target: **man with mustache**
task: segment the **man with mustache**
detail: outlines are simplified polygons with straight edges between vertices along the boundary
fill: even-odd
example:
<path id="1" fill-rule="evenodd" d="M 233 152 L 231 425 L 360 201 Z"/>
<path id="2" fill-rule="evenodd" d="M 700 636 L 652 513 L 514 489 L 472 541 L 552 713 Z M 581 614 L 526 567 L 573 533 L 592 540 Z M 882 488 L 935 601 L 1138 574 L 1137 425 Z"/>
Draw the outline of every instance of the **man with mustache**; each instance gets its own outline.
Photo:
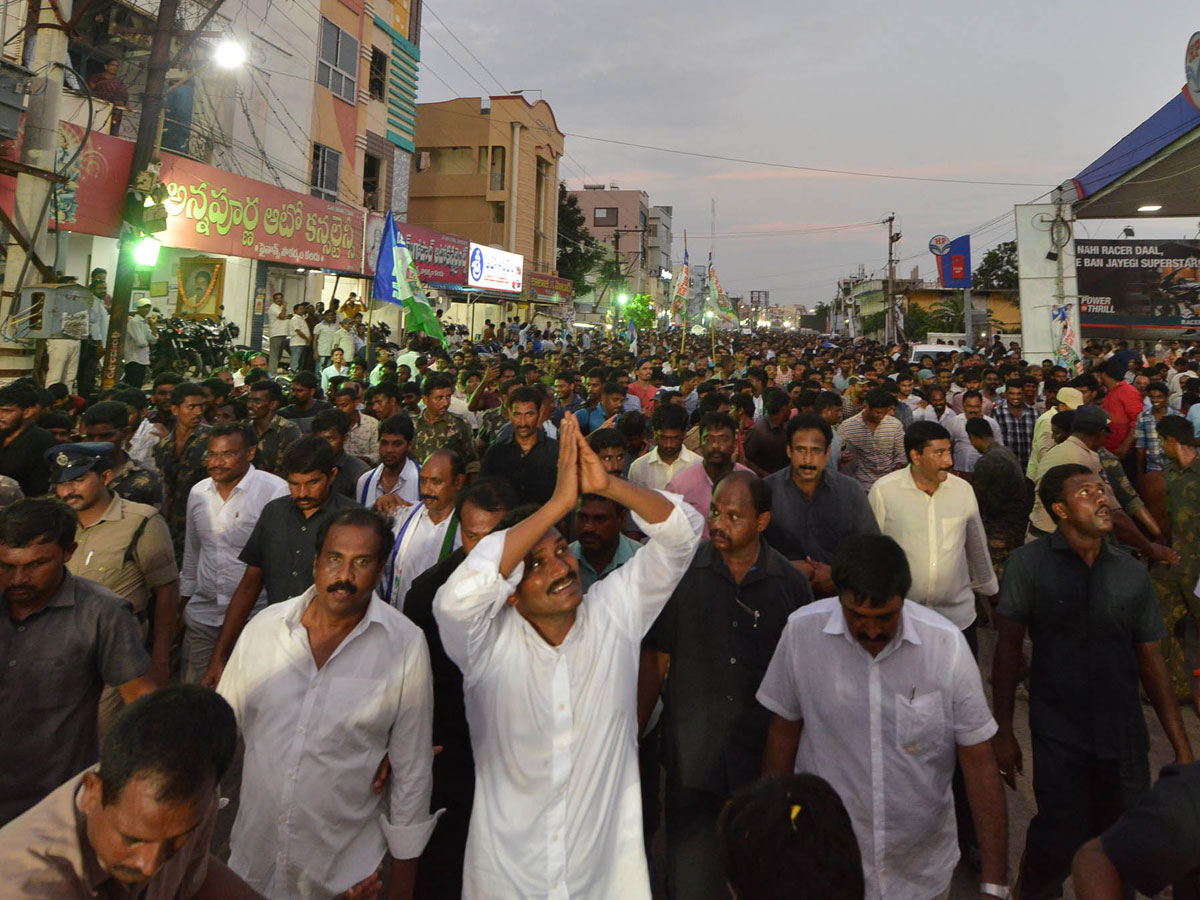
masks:
<path id="1" fill-rule="evenodd" d="M 1012 788 L 1023 769 L 1021 752 L 1013 731 L 1013 714 L 1026 630 L 1034 645 L 1029 680 L 1029 722 L 1032 739 L 1037 814 L 1028 827 L 1021 882 L 1025 899 L 1040 900 L 1061 896 L 1063 882 L 1079 847 L 1105 830 L 1149 788 L 1148 737 L 1139 694 L 1145 691 L 1174 751 L 1176 764 L 1192 763 L 1192 752 L 1159 643 L 1167 634 L 1146 567 L 1107 539 L 1113 530 L 1113 507 L 1098 475 L 1082 463 L 1043 467 L 1038 496 L 1056 528 L 1012 552 L 1007 563 L 997 611 L 998 640 L 993 667 L 993 697 L 999 730 L 994 741 L 1001 774 Z"/>
<path id="2" fill-rule="evenodd" d="M 943 426 L 930 422 L 915 422 L 903 436 L 909 466 L 878 479 L 867 496 L 882 533 L 894 539 L 905 550 L 912 572 L 912 585 L 907 595 L 910 600 L 929 607 L 949 618 L 963 632 L 974 653 L 978 651 L 975 633 L 975 593 L 988 598 L 997 592 L 998 584 L 990 562 L 985 534 L 975 496 L 968 482 L 952 474 L 951 436 Z"/>
<path id="3" fill-rule="evenodd" d="M 247 566 L 238 558 L 267 503 L 288 495 L 287 483 L 281 478 L 250 465 L 255 453 L 254 433 L 250 426 L 240 422 L 213 426 L 205 459 L 209 476 L 194 487 L 188 498 L 185 546 L 180 585 L 185 626 L 182 651 L 182 679 L 190 683 L 199 682 L 208 667 L 228 607 Z M 255 605 L 265 605 L 265 595 L 260 592 Z"/>
<path id="4" fill-rule="evenodd" d="M 401 508 L 410 506 L 419 500 L 419 478 L 421 467 L 410 455 L 415 431 L 411 418 L 404 414 L 396 414 L 382 421 L 379 426 L 378 441 L 379 465 L 358 477 L 354 497 L 362 505 L 393 516 Z"/>
<path id="5" fill-rule="evenodd" d="M 754 698 L 789 615 L 814 599 L 806 578 L 762 538 L 771 517 L 771 492 L 753 473 L 733 472 L 716 486 L 710 511 L 710 540 L 701 544 L 686 573 L 647 636 L 642 654 L 639 681 L 639 727 L 644 730 L 661 691 L 664 703 L 663 759 L 666 769 L 667 888 L 671 900 L 723 900 L 727 895 L 720 867 L 716 820 L 730 797 L 759 778 L 770 716 Z"/>
<path id="6" fill-rule="evenodd" d="M 983 860 L 978 896 L 1007 900 L 1007 826 L 1004 791 L 990 740 L 997 728 L 987 704 L 977 663 L 957 627 L 944 617 L 906 598 L 912 579 L 905 551 L 885 535 L 856 535 L 844 540 L 832 563 L 832 575 L 838 594 L 803 607 L 789 618 L 756 698 L 772 713 L 763 764 L 766 774 L 814 773 L 829 782 L 845 802 L 860 847 L 868 899 L 921 900 L 947 897 L 959 854 L 955 842 L 956 814 L 950 788 L 956 760 L 964 773 Z"/>
<path id="7" fill-rule="evenodd" d="M 0 668 L 0 720 L 4 728 L 3 751 L 4 765 L 0 767 L 0 823 L 7 823 L 95 761 L 98 752 L 97 725 L 98 702 L 104 685 L 116 686 L 127 703 L 157 687 L 148 675 L 151 664 L 128 601 L 89 579 L 75 577 L 66 567 L 76 547 L 76 514 L 57 499 L 21 499 L 0 512 L 0 602 L 6 614 L 0 616 L 0 642 L 7 664 Z"/>
<path id="8" fill-rule="evenodd" d="M 804 574 L 817 596 L 830 596 L 833 592 L 830 565 L 841 541 L 848 535 L 879 532 L 875 517 L 858 481 L 827 466 L 834 433 L 826 418 L 811 414 L 801 414 L 789 420 L 785 428 L 790 466 L 767 477 L 763 482 L 772 495 L 772 514 L 764 535 L 765 540 Z"/>
<path id="9" fill-rule="evenodd" d="M 734 471 L 751 471 L 746 466 L 734 462 L 733 458 L 736 448 L 737 425 L 730 415 L 719 413 L 708 413 L 701 420 L 700 425 L 702 462 L 693 465 L 672 478 L 665 489 L 669 492 L 682 494 L 684 499 L 704 518 L 704 537 L 709 537 L 709 527 L 707 519 L 715 486 L 726 476 Z"/>
<path id="10" fill-rule="evenodd" d="M 508 480 L 522 501 L 541 504 L 547 502 L 554 491 L 558 442 L 548 437 L 541 427 L 543 395 L 538 387 L 524 386 L 513 389 L 509 399 L 512 433 L 499 438 L 486 453 L 480 472 L 484 476 L 498 476 Z"/>
<path id="11" fill-rule="evenodd" d="M 251 424 L 256 432 L 257 450 L 255 457 L 256 468 L 272 474 L 279 474 L 282 470 L 282 462 L 285 451 L 290 444 L 301 437 L 300 426 L 278 414 L 283 401 L 283 391 L 277 382 L 262 379 L 251 386 L 247 395 L 247 406 Z"/>
<path id="12" fill-rule="evenodd" d="M 312 583 L 312 568 L 315 551 L 314 536 L 323 524 L 343 509 L 359 505 L 332 490 L 337 471 L 333 449 L 328 442 L 314 435 L 306 435 L 294 442 L 284 455 L 283 470 L 290 494 L 266 503 L 238 558 L 247 567 L 231 597 L 202 684 L 215 687 L 228 657 L 264 588 L 269 606 L 303 593 Z"/>
<path id="13" fill-rule="evenodd" d="M 318 524 L 309 565 L 310 588 L 262 612 L 244 629 L 217 688 L 235 710 L 246 748 L 239 807 L 230 838 L 230 868 L 269 898 L 330 898 L 372 877 L 390 855 L 389 900 L 412 900 L 417 861 L 437 821 L 430 811 L 433 700 L 428 651 L 420 630 L 376 593 L 392 543 L 388 521 L 375 511 L 353 508 L 338 511 Z M 392 769 L 385 798 L 373 786 L 379 760 L 386 757 Z"/>
<path id="14" fill-rule="evenodd" d="M 436 595 L 434 613 L 447 654 L 463 671 L 477 782 L 464 870 L 464 900 L 523 900 L 537 895 L 649 900 L 651 890 L 643 843 L 637 752 L 635 691 L 641 641 L 684 573 L 699 541 L 701 521 L 686 503 L 611 476 L 582 437 L 577 419 L 565 416 L 559 438 L 558 479 L 551 500 L 511 528 L 485 537 Z M 576 560 L 556 525 L 574 508 L 581 493 L 600 494 L 631 510 L 649 541 L 629 562 L 583 594 Z"/>
<path id="15" fill-rule="evenodd" d="M 455 503 L 466 479 L 464 459 L 454 450 L 440 450 L 432 453 L 421 468 L 419 478 L 420 500 L 393 521 L 394 539 L 385 569 L 383 586 L 380 593 L 384 600 L 402 611 L 409 588 L 416 577 L 451 554 L 462 543 Z"/>
<path id="16" fill-rule="evenodd" d="M 262 900 L 209 851 L 219 806 L 219 783 L 232 762 L 237 746 L 236 722 L 228 704 L 212 691 L 182 685 L 169 687 L 139 699 L 122 712 L 101 751 L 99 765 L 74 774 L 27 814 L 0 830 L 0 882 L 10 900 L 86 900 L 135 897 L 147 900 Z"/>
<path id="17" fill-rule="evenodd" d="M 170 652 L 176 636 L 180 591 L 180 578 L 170 534 L 164 519 L 153 506 L 129 501 L 110 489 L 113 480 L 112 443 L 78 443 L 58 445 L 45 453 L 57 497 L 73 509 L 77 515 L 76 548 L 66 566 L 73 575 L 92 580 L 130 602 L 144 643 L 151 654 L 152 664 L 149 675 L 156 685 L 164 686 L 169 682 Z M 100 737 L 105 735 L 122 703 L 118 691 L 107 687 L 101 697 L 99 720 Z"/>

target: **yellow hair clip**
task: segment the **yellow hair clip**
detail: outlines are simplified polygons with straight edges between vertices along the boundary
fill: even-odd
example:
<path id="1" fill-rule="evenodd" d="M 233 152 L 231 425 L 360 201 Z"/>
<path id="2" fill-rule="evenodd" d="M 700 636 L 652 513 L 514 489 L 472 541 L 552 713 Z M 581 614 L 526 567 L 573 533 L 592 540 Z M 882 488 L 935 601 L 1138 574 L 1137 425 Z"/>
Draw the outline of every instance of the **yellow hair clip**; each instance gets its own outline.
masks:
<path id="1" fill-rule="evenodd" d="M 793 804 L 790 808 L 790 818 L 793 829 L 795 828 L 795 823 L 798 816 L 802 809 L 801 804 Z"/>

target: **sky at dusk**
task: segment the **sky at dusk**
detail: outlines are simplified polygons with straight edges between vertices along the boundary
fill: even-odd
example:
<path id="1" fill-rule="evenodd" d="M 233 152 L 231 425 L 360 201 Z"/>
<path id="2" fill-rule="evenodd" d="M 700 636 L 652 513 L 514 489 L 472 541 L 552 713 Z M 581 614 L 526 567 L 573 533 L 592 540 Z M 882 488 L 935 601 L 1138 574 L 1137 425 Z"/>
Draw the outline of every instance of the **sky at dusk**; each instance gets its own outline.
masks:
<path id="1" fill-rule="evenodd" d="M 1194 2 L 1029 2 L 945 4 L 848 0 L 835 4 L 788 0 L 746 0 L 740 4 L 630 0 L 445 4 L 424 4 L 420 102 L 540 88 L 567 140 L 559 174 L 573 190 L 588 181 L 647 191 L 652 205 L 674 206 L 674 259 L 682 258 L 684 228 L 692 261 L 705 260 L 710 247 L 711 203 L 716 202 L 715 264 L 723 284 L 733 294 L 769 289 L 772 304 L 818 304 L 833 296 L 837 279 L 858 270 L 885 273 L 886 226 L 875 224 L 894 211 L 900 232 L 898 275 L 935 276 L 927 240 L 936 233 L 972 233 L 976 261 L 991 246 L 1014 237 L 1012 205 L 1031 201 L 1077 173 L 1169 100 L 1184 85 L 1184 50 L 1188 37 L 1200 28 L 1200 7 Z M 823 173 L 690 156 L 626 144 L 795 166 L 984 183 L 947 183 Z M 1199 224 L 1191 219 L 1138 222 L 1140 237 L 1193 237 Z M 1088 236 L 1115 238 L 1126 222 L 1088 222 Z"/>

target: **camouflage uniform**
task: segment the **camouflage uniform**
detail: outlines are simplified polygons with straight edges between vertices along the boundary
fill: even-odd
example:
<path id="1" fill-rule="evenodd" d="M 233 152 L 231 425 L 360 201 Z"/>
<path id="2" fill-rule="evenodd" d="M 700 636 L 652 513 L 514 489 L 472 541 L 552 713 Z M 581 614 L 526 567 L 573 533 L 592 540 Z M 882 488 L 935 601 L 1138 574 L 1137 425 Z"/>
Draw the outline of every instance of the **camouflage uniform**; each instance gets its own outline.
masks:
<path id="1" fill-rule="evenodd" d="M 494 443 L 499 432 L 509 421 L 504 406 L 498 406 L 483 413 L 477 435 L 478 441 L 489 447 Z"/>
<path id="2" fill-rule="evenodd" d="M 171 533 L 177 564 L 182 564 L 188 495 L 194 485 L 208 476 L 205 459 L 211 427 L 201 422 L 188 437 L 180 454 L 176 455 L 176 430 L 172 431 L 155 449 L 154 456 L 163 480 L 164 496 L 163 514 Z"/>
<path id="3" fill-rule="evenodd" d="M 446 449 L 453 449 L 460 453 L 468 465 L 468 472 L 478 471 L 478 459 L 475 445 L 470 426 L 460 417 L 447 412 L 436 422 L 430 423 L 424 413 L 414 418 L 415 435 L 410 454 L 414 460 L 421 464 L 435 451 Z"/>
<path id="4" fill-rule="evenodd" d="M 1189 623 L 1193 630 L 1200 624 L 1200 600 L 1194 593 L 1200 574 L 1200 456 L 1185 468 L 1170 459 L 1164 471 L 1168 508 L 1172 529 L 1172 547 L 1180 557 L 1180 562 L 1174 565 L 1156 563 L 1151 571 L 1152 579 L 1169 637 L 1163 641 L 1163 652 L 1179 698 L 1184 699 L 1191 697 L 1191 671 L 1197 664 L 1193 647 L 1189 647 L 1186 660 L 1184 637 Z"/>
<path id="5" fill-rule="evenodd" d="M 1137 515 L 1146 505 L 1130 481 L 1120 459 L 1113 453 L 1102 447 L 1098 452 L 1103 474 L 1121 507 L 1132 517 Z"/>
<path id="6" fill-rule="evenodd" d="M 109 490 L 130 502 L 149 505 L 161 511 L 163 504 L 163 489 L 161 480 L 157 474 L 142 466 L 127 456 L 125 463 L 114 471 L 113 478 L 109 485 Z"/>
<path id="7" fill-rule="evenodd" d="M 283 469 L 283 457 L 287 447 L 302 436 L 301 428 L 293 421 L 283 418 L 276 414 L 267 429 L 259 438 L 253 463 L 256 468 L 281 477 Z M 251 422 L 252 427 L 256 423 Z"/>

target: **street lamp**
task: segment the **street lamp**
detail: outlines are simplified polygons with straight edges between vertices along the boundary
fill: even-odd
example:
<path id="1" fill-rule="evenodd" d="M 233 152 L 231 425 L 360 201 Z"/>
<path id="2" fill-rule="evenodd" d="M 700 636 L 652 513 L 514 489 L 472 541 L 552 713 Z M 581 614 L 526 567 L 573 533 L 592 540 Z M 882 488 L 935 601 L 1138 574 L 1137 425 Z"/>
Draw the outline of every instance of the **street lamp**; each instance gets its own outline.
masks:
<path id="1" fill-rule="evenodd" d="M 235 69 L 244 64 L 247 58 L 247 54 L 243 45 L 231 39 L 222 39 L 214 48 L 212 60 L 217 67 L 224 69 Z"/>
<path id="2" fill-rule="evenodd" d="M 628 296 L 624 294 L 620 294 L 617 299 L 620 306 L 623 307 L 627 304 L 628 300 Z"/>

